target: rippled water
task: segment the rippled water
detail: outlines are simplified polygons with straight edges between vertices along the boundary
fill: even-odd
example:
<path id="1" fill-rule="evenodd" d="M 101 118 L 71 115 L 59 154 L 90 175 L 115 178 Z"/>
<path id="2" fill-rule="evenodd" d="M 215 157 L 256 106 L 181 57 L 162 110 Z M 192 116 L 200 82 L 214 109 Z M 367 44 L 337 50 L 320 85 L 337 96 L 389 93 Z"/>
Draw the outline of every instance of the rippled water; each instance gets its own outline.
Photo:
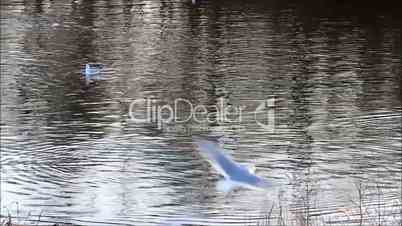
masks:
<path id="1" fill-rule="evenodd" d="M 276 223 L 281 219 L 281 209 L 288 221 L 296 219 L 295 225 L 328 223 L 344 225 L 358 223 L 359 183 L 363 186 L 363 206 L 367 222 L 376 222 L 379 212 L 384 225 L 400 222 L 401 196 L 401 20 L 399 8 L 345 3 L 335 5 L 329 1 L 311 2 L 303 4 L 284 1 L 199 1 L 116 1 L 5 1 L 1 9 L 1 214 L 19 217 L 21 222 L 40 219 L 41 223 L 59 222 L 89 225 L 170 225 L 182 223 L 193 225 L 254 225 L 264 220 L 271 210 Z M 192 135 L 219 135 L 220 142 L 237 161 L 255 164 L 258 175 L 268 178 L 278 186 L 270 192 L 244 189 L 227 194 L 220 193 L 215 186 L 219 177 L 192 145 Z M 211 111 L 222 102 L 227 106 L 242 107 L 241 120 L 221 121 L 217 114 L 210 115 L 210 123 L 205 119 L 166 123 L 156 121 L 136 123 L 129 117 L 130 103 L 143 98 L 152 99 L 152 105 L 138 104 L 133 110 L 135 115 L 144 118 L 148 111 L 164 105 L 172 106 L 179 97 L 197 105 L 204 105 Z M 82 70 L 87 62 L 103 63 L 106 69 L 102 75 L 88 78 L 82 75 Z M 262 127 L 255 121 L 266 123 L 264 112 L 274 110 L 275 131 Z M 267 99 L 275 99 L 275 106 L 254 115 L 255 109 Z M 178 118 L 185 119 L 191 112 L 188 105 L 182 104 L 177 109 Z"/>

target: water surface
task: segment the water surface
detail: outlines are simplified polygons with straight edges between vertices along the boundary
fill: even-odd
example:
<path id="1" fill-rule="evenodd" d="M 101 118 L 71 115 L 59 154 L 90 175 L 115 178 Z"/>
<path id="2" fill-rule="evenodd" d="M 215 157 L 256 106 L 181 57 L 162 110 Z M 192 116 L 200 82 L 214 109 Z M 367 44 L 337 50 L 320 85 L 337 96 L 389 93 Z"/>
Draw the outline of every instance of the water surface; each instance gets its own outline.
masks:
<path id="1" fill-rule="evenodd" d="M 349 3 L 311 2 L 304 4 L 282 1 L 196 1 L 114 1 L 1 1 L 1 214 L 19 216 L 36 220 L 40 214 L 42 223 L 59 222 L 89 225 L 158 225 L 168 221 L 195 225 L 252 225 L 262 221 L 273 206 L 272 218 L 278 219 L 280 207 L 286 210 L 286 218 L 314 224 L 358 224 L 357 204 L 359 182 L 364 186 L 364 206 L 367 219 L 379 208 L 383 222 L 395 223 L 400 220 L 401 196 L 401 27 L 400 12 L 393 6 L 365 6 Z M 215 189 L 219 176 L 200 155 L 192 143 L 192 135 L 219 135 L 221 144 L 238 162 L 255 164 L 259 175 L 267 178 L 279 186 L 269 192 L 245 189 L 226 195 Z M 172 105 L 179 97 L 194 104 L 206 106 L 211 113 L 221 101 L 227 106 L 243 107 L 241 120 L 236 120 L 236 114 L 231 115 L 231 121 L 220 121 L 218 115 L 182 122 L 162 123 L 158 121 L 135 123 L 129 117 L 130 102 L 143 98 L 152 99 L 153 106 Z M 103 63 L 107 69 L 101 76 L 87 79 L 81 72 L 88 62 Z M 270 110 L 275 111 L 275 131 L 267 130 L 255 121 L 266 123 L 265 113 Z M 255 110 L 264 100 L 275 99 L 275 107 L 254 114 Z M 185 119 L 190 113 L 189 105 L 178 105 L 178 119 Z M 149 107 L 140 103 L 133 113 L 143 119 Z M 376 222 L 376 218 L 366 222 Z"/>

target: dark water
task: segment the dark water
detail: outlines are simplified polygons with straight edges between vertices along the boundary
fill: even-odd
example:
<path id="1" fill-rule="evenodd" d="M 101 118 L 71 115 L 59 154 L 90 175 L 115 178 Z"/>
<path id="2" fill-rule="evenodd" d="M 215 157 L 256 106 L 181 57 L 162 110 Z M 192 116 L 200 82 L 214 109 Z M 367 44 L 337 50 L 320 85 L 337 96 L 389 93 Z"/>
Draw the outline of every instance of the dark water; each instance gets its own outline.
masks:
<path id="1" fill-rule="evenodd" d="M 202 225 L 257 225 L 271 209 L 274 222 L 280 224 L 281 216 L 294 225 L 359 224 L 359 182 L 363 187 L 364 223 L 380 222 L 384 225 L 397 225 L 400 221 L 401 197 L 401 26 L 400 7 L 328 1 L 308 1 L 303 4 L 284 1 L 200 1 L 194 4 L 187 0 L 179 1 L 9 1 L 3 0 L 1 13 L 1 214 L 19 217 L 21 223 L 40 218 L 41 223 L 59 222 L 89 225 L 157 225 L 168 222 Z M 220 142 L 238 162 L 255 164 L 258 174 L 279 185 L 271 191 L 241 189 L 226 195 L 215 188 L 219 177 L 192 145 L 192 136 L 200 134 L 220 136 Z M 240 114 L 233 113 L 230 120 L 220 120 L 216 111 L 206 120 L 163 123 L 159 120 L 137 123 L 130 119 L 130 102 L 143 98 L 153 99 L 152 105 L 137 104 L 133 114 L 144 118 L 151 106 L 172 105 L 180 97 L 196 105 L 207 106 L 208 112 L 214 112 L 214 107 L 223 101 L 226 106 L 243 106 L 241 120 L 235 120 Z M 103 63 L 106 69 L 101 76 L 89 78 L 83 76 L 81 71 L 87 62 Z M 264 112 L 274 110 L 275 130 L 261 127 L 256 121 L 267 123 Z M 275 106 L 254 115 L 256 108 L 267 99 L 275 99 Z M 177 109 L 178 118 L 185 119 L 190 113 L 190 106 L 182 104 Z M 168 118 L 166 108 L 161 115 Z"/>

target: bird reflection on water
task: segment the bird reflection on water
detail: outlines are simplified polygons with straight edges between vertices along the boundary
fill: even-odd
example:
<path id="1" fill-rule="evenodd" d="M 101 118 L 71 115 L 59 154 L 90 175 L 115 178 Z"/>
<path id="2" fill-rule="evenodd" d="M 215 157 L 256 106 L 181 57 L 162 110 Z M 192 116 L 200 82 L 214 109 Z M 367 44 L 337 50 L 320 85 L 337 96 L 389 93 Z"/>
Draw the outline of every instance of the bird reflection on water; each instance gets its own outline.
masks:
<path id="1" fill-rule="evenodd" d="M 235 162 L 230 156 L 225 153 L 225 150 L 220 147 L 217 142 L 209 139 L 201 138 L 194 138 L 194 143 L 195 143 L 202 156 L 206 158 L 211 164 L 224 178 L 223 180 L 219 181 L 217 185 L 217 189 L 224 192 L 229 192 L 237 188 L 242 187 L 250 188 L 255 189 L 268 189 L 274 185 L 268 181 L 264 178 L 257 176 L 251 168 L 239 163 Z"/>

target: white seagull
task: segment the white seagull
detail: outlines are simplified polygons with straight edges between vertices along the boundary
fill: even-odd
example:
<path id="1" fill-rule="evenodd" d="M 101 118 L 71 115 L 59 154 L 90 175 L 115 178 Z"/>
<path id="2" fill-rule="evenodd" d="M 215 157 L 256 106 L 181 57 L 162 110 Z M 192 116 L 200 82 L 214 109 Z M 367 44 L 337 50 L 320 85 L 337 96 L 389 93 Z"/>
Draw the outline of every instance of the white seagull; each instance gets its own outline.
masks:
<path id="1" fill-rule="evenodd" d="M 240 164 L 236 162 L 226 154 L 225 155 L 225 150 L 219 147 L 218 143 L 207 139 L 194 138 L 194 142 L 196 145 L 202 156 L 206 158 L 210 163 L 219 173 L 223 175 L 224 179 L 218 182 L 217 187 L 220 191 L 228 192 L 236 188 L 241 187 L 266 189 L 272 187 L 272 184 L 265 179 L 254 174 L 254 170 L 244 164 Z"/>

